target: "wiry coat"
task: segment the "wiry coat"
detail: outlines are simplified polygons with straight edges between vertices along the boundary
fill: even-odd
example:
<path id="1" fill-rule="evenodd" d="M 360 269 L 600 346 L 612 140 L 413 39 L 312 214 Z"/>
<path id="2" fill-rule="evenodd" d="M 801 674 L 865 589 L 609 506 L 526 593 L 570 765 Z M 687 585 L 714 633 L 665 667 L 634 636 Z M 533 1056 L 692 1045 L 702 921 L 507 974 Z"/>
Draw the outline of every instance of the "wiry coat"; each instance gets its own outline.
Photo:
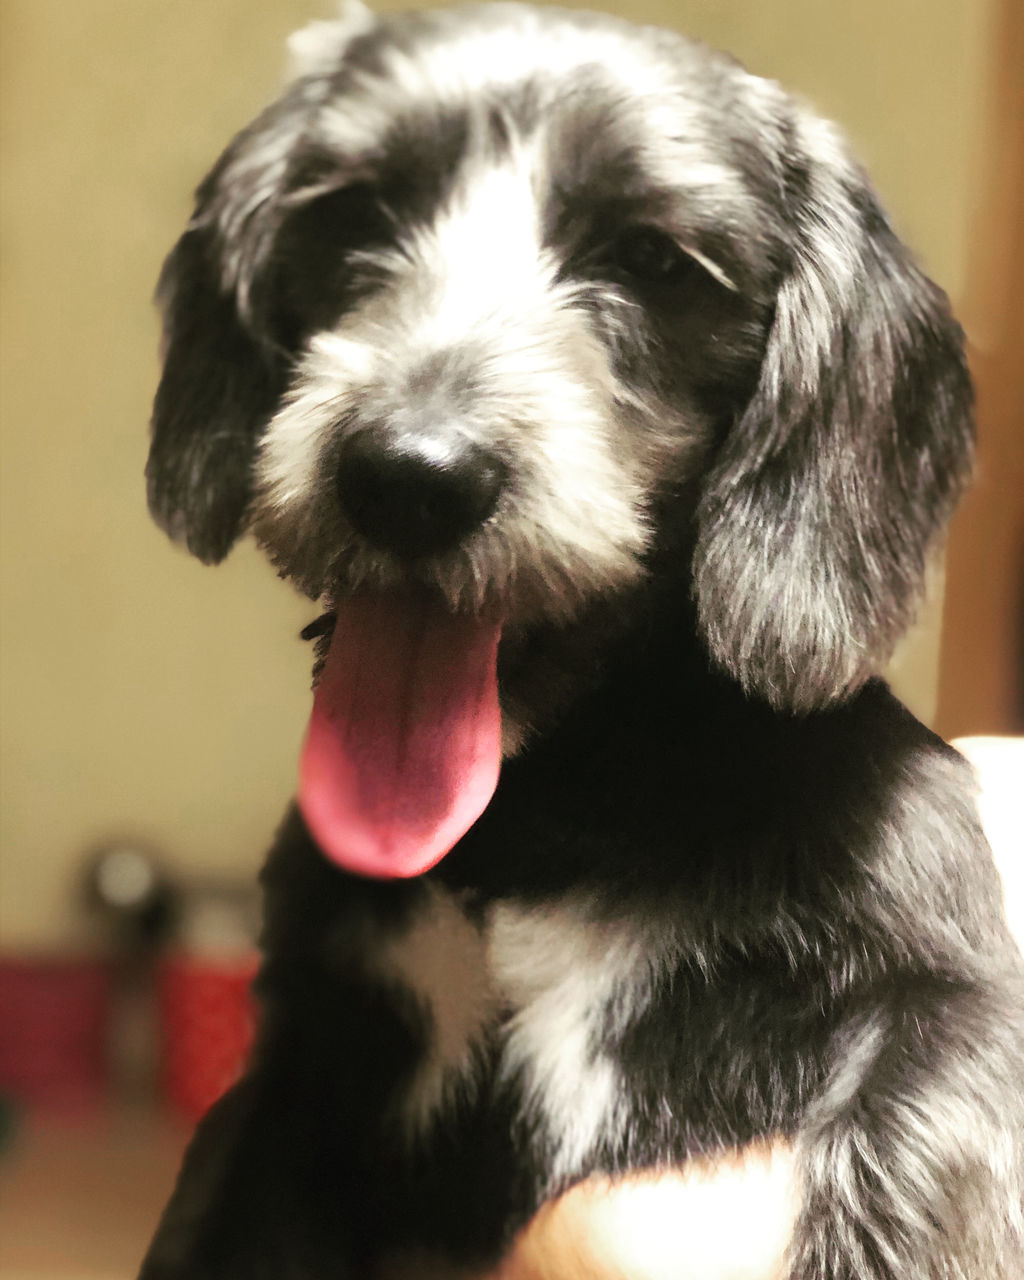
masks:
<path id="1" fill-rule="evenodd" d="M 347 592 L 424 586 L 457 611 L 500 607 L 506 619 L 498 662 L 507 758 L 491 805 L 445 859 L 419 880 L 380 883 L 344 874 L 320 855 L 297 812 L 287 819 L 267 865 L 261 1034 L 248 1075 L 204 1120 L 142 1274 L 145 1280 L 364 1277 L 384 1255 L 426 1249 L 463 1264 L 492 1264 L 541 1203 L 589 1174 L 680 1166 L 687 1158 L 782 1135 L 795 1143 L 803 1204 L 789 1255 L 792 1280 L 1014 1280 L 1024 1272 L 1024 987 L 964 762 L 902 709 L 875 674 L 914 611 L 924 565 L 970 470 L 970 393 L 958 331 L 941 293 L 913 265 L 835 130 L 729 59 L 673 35 L 598 17 L 506 5 L 376 19 L 359 10 L 300 34 L 297 78 L 217 162 L 160 283 L 168 337 L 148 474 L 154 515 L 205 561 L 219 561 L 243 529 L 252 530 L 278 568 L 326 606 L 321 635 Z M 487 459 L 496 478 L 479 520 L 420 519 L 353 480 L 357 447 L 425 436 Z"/>

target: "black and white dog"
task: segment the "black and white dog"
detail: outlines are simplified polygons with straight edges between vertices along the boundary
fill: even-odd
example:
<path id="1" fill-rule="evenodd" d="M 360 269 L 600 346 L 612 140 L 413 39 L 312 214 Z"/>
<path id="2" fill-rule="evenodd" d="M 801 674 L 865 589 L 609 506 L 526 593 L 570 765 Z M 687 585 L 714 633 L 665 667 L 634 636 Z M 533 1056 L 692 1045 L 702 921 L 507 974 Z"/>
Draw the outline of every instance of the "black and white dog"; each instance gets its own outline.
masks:
<path id="1" fill-rule="evenodd" d="M 166 359 L 155 408 L 148 492 L 157 520 L 210 563 L 250 529 L 281 573 L 322 602 L 315 697 L 298 798 L 266 867 L 262 1027 L 249 1073 L 203 1122 L 142 1273 L 146 1280 L 342 1280 L 419 1249 L 468 1267 L 493 1265 L 540 1204 L 591 1174 L 680 1167 L 690 1158 L 781 1137 L 795 1148 L 802 1202 L 788 1261 L 793 1280 L 1018 1280 L 1024 1273 L 1024 986 L 963 761 L 910 716 L 875 676 L 915 609 L 925 561 L 969 473 L 971 396 L 958 331 L 942 294 L 915 268 L 835 129 L 729 59 L 674 35 L 604 17 L 510 5 L 378 18 L 354 7 L 296 37 L 297 73 L 281 97 L 234 140 L 200 188 L 195 215 L 163 271 Z"/>

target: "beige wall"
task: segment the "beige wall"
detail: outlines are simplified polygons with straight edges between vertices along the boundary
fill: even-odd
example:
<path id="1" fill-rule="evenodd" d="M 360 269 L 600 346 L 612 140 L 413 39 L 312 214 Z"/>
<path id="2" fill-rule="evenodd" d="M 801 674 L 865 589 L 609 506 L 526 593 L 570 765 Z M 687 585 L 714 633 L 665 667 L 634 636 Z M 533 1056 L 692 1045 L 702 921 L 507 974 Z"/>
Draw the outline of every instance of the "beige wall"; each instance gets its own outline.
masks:
<path id="1" fill-rule="evenodd" d="M 0 931 L 5 944 L 51 945 L 77 932 L 70 874 L 84 848 L 115 833 L 155 840 L 183 868 L 254 868 L 290 792 L 308 696 L 308 655 L 294 637 L 311 612 L 245 547 L 214 572 L 172 549 L 146 519 L 141 476 L 158 333 L 148 301 L 160 260 L 187 216 L 189 192 L 228 135 L 259 106 L 275 84 L 285 32 L 325 9 L 311 0 L 2 0 L 3 29 L 2 420 L 2 797 Z M 647 0 L 630 16 L 671 24 L 736 51 L 753 69 L 777 76 L 848 126 L 901 227 L 954 298 L 962 292 L 991 0 Z M 910 665 L 910 695 L 922 712 L 930 709 L 934 639 Z"/>

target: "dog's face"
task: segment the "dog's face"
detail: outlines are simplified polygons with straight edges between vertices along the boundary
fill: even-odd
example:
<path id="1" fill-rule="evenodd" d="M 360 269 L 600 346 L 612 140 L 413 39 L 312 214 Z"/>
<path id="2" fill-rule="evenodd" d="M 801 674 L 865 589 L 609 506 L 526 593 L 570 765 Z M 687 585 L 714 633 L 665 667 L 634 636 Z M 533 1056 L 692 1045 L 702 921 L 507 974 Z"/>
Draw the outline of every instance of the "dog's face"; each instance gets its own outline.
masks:
<path id="1" fill-rule="evenodd" d="M 148 473 L 153 513 L 204 560 L 219 561 L 243 528 L 250 528 L 283 574 L 330 604 L 362 587 L 385 593 L 421 584 L 455 613 L 501 613 L 509 635 L 570 626 L 594 604 L 643 583 L 657 550 L 678 545 L 704 639 L 714 659 L 753 693 L 784 709 L 807 712 L 845 695 L 883 662 L 914 606 L 927 549 L 962 486 L 970 453 L 969 392 L 957 331 L 941 294 L 914 268 L 833 130 L 730 60 L 674 36 L 608 19 L 505 5 L 376 19 L 360 9 L 299 34 L 299 72 L 282 97 L 233 142 L 200 189 L 195 217 L 168 261 L 160 288 L 168 340 Z M 516 716 L 528 722 L 536 712 L 519 697 Z"/>

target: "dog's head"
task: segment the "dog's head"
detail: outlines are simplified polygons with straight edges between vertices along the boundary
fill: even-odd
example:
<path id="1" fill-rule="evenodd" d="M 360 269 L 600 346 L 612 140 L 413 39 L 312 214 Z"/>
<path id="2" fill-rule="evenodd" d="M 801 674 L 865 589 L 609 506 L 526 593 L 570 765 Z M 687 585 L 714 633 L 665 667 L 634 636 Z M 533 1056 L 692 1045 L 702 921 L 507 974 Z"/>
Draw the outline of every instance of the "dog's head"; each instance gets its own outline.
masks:
<path id="1" fill-rule="evenodd" d="M 241 531 L 250 527 L 280 569 L 314 597 L 406 591 L 413 582 L 443 598 L 452 614 L 502 614 L 512 630 L 568 626 L 593 603 L 642 582 L 659 547 L 679 546 L 707 649 L 749 692 L 791 712 L 826 707 L 882 665 L 915 606 L 927 551 L 963 485 L 970 453 L 970 394 L 958 331 L 941 293 L 916 269 L 835 130 L 732 61 L 673 35 L 592 16 L 506 5 L 378 19 L 356 7 L 299 35 L 296 75 L 280 99 L 234 140 L 199 190 L 195 216 L 167 262 L 159 290 L 166 323 L 166 362 L 155 405 L 148 491 L 156 519 L 205 561 L 220 561 Z"/>

